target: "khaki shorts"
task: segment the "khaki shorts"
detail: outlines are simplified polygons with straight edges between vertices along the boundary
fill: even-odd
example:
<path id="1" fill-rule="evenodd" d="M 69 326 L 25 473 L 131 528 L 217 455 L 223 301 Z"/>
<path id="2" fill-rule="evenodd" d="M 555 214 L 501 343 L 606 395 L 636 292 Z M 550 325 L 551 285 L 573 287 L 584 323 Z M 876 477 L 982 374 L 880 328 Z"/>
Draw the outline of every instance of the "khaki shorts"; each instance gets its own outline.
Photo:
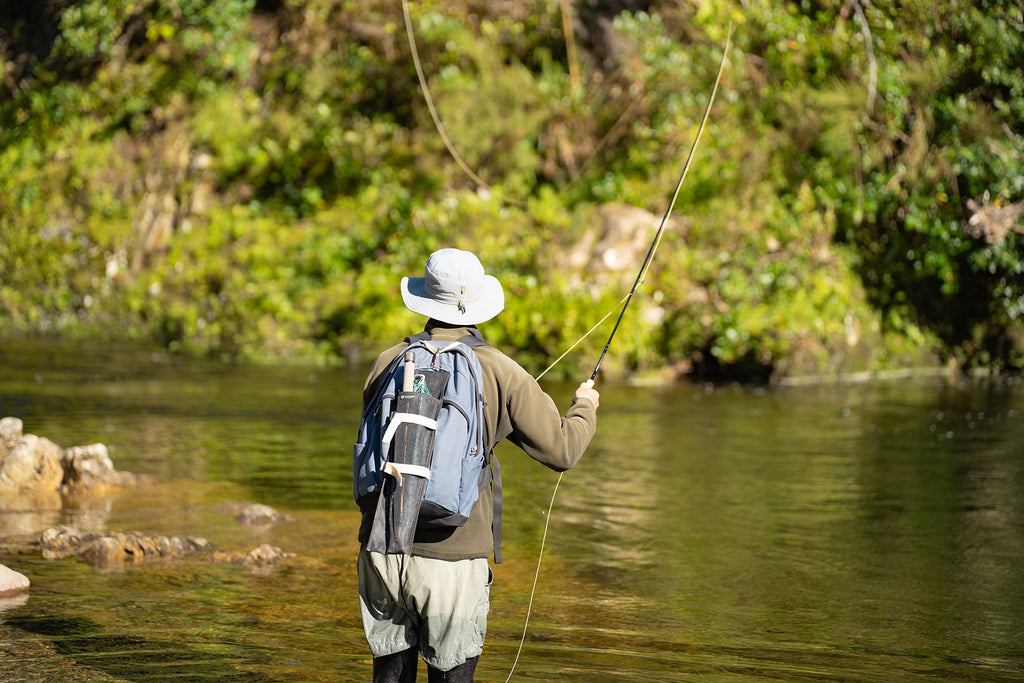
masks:
<path id="1" fill-rule="evenodd" d="M 489 591 L 492 575 L 486 558 L 452 561 L 412 556 L 372 553 L 362 548 L 358 558 L 359 594 L 364 630 L 373 657 L 387 656 L 415 647 L 419 648 L 426 663 L 435 669 L 447 671 L 482 653 L 489 607 Z"/>

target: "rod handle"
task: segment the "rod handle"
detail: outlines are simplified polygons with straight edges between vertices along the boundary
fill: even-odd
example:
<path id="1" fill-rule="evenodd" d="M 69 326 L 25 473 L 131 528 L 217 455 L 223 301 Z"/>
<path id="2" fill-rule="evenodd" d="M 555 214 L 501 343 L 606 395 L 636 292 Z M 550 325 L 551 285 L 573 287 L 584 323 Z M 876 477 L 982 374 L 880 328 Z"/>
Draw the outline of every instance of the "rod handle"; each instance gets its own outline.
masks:
<path id="1" fill-rule="evenodd" d="M 403 373 L 403 392 L 412 392 L 414 387 L 415 363 L 415 355 L 413 351 L 408 351 L 405 353 Z"/>

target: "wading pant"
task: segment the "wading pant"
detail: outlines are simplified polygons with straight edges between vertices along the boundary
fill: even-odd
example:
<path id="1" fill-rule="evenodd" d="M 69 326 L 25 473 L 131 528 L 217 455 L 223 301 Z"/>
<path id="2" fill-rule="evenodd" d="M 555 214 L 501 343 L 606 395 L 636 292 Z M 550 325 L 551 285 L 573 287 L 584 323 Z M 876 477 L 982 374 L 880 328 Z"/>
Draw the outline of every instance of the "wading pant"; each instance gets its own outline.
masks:
<path id="1" fill-rule="evenodd" d="M 490 569 L 485 558 L 452 561 L 412 556 L 371 553 L 362 548 L 358 560 L 360 606 L 367 640 L 375 660 L 418 649 L 429 668 L 446 673 L 478 657 L 482 652 L 489 606 Z M 397 659 L 405 661 L 407 654 Z"/>

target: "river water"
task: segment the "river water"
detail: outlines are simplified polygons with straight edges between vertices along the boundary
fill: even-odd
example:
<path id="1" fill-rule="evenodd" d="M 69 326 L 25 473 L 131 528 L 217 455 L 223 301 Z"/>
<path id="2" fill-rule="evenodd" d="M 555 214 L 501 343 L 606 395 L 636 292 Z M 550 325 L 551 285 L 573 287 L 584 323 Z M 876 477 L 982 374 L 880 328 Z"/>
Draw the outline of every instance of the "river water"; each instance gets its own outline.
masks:
<path id="1" fill-rule="evenodd" d="M 921 377 L 873 383 L 762 388 L 694 384 L 661 389 L 603 385 L 598 434 L 583 462 L 560 479 L 524 645 L 512 681 L 1024 681 L 1024 387 Z M 21 417 L 27 431 L 66 447 L 103 442 L 118 469 L 152 476 L 156 484 L 122 493 L 90 509 L 0 515 L 0 562 L 30 577 L 28 598 L 0 601 L 0 679 L 11 681 L 369 681 L 370 671 L 355 595 L 356 512 L 351 500 L 350 448 L 358 416 L 362 370 L 246 366 L 182 359 L 135 348 L 0 340 L 0 415 Z M 498 449 L 505 480 L 504 564 L 496 566 L 488 638 L 477 681 L 505 681 L 516 662 L 555 476 L 507 445 Z M 226 552 L 244 552 L 267 542 L 292 555 L 270 576 L 256 576 L 241 566 L 194 560 L 98 570 L 77 559 L 44 560 L 34 542 L 41 530 L 59 523 L 87 530 L 202 536 Z M 228 501 L 264 502 L 290 518 L 269 528 L 245 528 L 217 506 Z M 564 406 L 573 387 L 552 383 L 546 387 Z"/>

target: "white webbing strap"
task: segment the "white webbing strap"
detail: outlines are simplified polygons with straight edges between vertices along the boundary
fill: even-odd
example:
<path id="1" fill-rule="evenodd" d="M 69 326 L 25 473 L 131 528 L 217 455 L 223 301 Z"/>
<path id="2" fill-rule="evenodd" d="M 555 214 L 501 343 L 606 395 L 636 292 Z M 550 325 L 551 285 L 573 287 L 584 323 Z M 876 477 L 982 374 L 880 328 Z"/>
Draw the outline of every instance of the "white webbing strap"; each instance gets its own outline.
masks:
<path id="1" fill-rule="evenodd" d="M 419 414 L 398 412 L 394 413 L 382 440 L 382 453 L 386 456 L 389 452 L 391 442 L 399 426 L 403 424 L 418 424 L 432 430 L 437 431 L 437 420 Z M 404 473 L 429 479 L 429 471 L 426 467 L 388 462 L 384 465 L 384 472 L 394 477 L 400 484 Z"/>
<path id="2" fill-rule="evenodd" d="M 430 471 L 428 467 L 416 465 L 387 462 L 384 467 L 384 472 L 396 479 L 400 486 L 404 475 L 410 475 L 419 477 L 430 480 Z"/>
<path id="3" fill-rule="evenodd" d="M 444 347 L 439 349 L 427 341 L 423 339 L 420 343 L 431 353 L 433 354 L 435 358 L 442 353 L 448 352 L 462 344 L 460 341 L 453 341 Z"/>
<path id="4" fill-rule="evenodd" d="M 436 353 L 444 353 L 450 351 L 455 348 L 461 345 L 461 342 L 457 341 L 453 341 Z"/>
<path id="5" fill-rule="evenodd" d="M 432 430 L 436 431 L 437 427 L 437 420 L 424 416 L 412 413 L 394 413 L 387 429 L 382 439 L 383 448 L 382 453 L 386 454 L 389 450 L 390 444 L 397 430 L 400 425 L 409 423 L 418 424 Z"/>

